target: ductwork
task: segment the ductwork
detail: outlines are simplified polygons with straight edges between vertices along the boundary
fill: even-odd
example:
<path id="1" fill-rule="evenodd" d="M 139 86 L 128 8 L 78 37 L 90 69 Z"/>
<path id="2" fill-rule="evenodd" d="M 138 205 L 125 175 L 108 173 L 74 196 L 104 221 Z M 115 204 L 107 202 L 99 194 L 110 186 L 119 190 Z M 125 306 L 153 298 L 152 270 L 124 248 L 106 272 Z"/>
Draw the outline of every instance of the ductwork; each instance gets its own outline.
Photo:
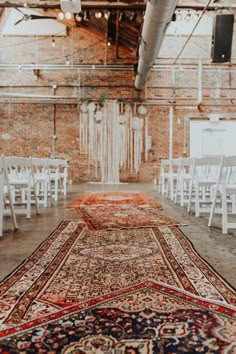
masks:
<path id="1" fill-rule="evenodd" d="M 168 25 L 171 21 L 176 5 L 178 0 L 149 0 L 147 3 L 143 26 L 140 45 L 138 55 L 139 53 L 139 59 L 137 68 L 137 72 L 135 80 L 135 88 L 139 90 L 144 88 L 149 75 L 151 69 L 157 56 L 163 40 Z"/>

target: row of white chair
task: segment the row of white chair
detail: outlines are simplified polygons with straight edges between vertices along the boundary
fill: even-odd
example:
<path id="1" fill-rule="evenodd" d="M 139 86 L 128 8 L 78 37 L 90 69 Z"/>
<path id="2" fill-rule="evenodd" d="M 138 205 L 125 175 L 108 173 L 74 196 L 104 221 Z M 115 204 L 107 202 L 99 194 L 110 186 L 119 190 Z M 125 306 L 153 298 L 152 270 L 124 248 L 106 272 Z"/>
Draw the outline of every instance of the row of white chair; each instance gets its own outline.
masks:
<path id="1" fill-rule="evenodd" d="M 53 202 L 57 203 L 59 192 L 66 196 L 67 191 L 68 175 L 68 165 L 66 160 L 58 159 L 27 157 L 9 156 L 1 156 L 0 159 L 0 236 L 2 236 L 3 224 L 3 215 L 12 215 L 14 228 L 17 229 L 16 214 L 25 214 L 27 219 L 31 217 L 31 208 L 33 204 L 36 209 L 36 213 L 39 214 L 39 203 L 46 207 L 53 204 Z"/>
<path id="2" fill-rule="evenodd" d="M 193 211 L 197 217 L 201 214 L 209 214 L 208 226 L 212 226 L 213 218 L 215 214 L 222 214 L 222 233 L 227 234 L 229 229 L 236 228 L 236 222 L 230 221 L 234 215 L 236 216 L 236 156 L 223 156 L 211 156 L 196 158 L 188 158 L 166 159 L 161 161 L 159 179 L 159 192 L 182 206 L 187 206 L 188 212 Z"/>

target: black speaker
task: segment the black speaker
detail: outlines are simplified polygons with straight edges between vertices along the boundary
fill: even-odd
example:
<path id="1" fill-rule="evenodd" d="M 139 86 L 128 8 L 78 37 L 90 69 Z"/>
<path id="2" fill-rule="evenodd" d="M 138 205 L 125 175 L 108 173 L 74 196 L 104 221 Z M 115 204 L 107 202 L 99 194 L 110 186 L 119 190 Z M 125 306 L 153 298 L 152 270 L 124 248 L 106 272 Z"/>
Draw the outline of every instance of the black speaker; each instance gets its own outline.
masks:
<path id="1" fill-rule="evenodd" d="M 232 44 L 233 33 L 234 15 L 232 14 L 219 14 L 215 16 L 213 24 L 212 42 L 211 55 L 212 62 L 229 62 L 231 58 L 231 54 Z"/>

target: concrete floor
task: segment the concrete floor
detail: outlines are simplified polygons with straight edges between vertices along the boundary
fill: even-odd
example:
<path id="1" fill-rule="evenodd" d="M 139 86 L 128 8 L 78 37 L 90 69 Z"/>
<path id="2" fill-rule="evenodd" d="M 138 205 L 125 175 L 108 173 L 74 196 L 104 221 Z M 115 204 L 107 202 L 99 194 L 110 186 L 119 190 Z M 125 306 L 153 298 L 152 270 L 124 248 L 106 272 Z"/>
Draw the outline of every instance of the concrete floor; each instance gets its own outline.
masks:
<path id="1" fill-rule="evenodd" d="M 172 202 L 162 197 L 158 194 L 156 186 L 149 184 L 134 183 L 113 185 L 99 184 L 91 184 L 83 183 L 69 186 L 68 196 L 60 198 L 57 206 L 46 208 L 40 207 L 40 215 L 36 215 L 33 208 L 33 214 L 31 219 L 27 219 L 23 216 L 17 216 L 19 230 L 13 231 L 10 217 L 4 217 L 4 230 L 3 237 L 0 238 L 0 281 L 16 268 L 25 258 L 29 257 L 47 236 L 54 231 L 62 220 L 79 220 L 77 213 L 73 210 L 66 210 L 66 206 L 83 192 L 86 191 L 98 190 L 103 191 L 112 190 L 141 191 L 146 192 L 162 204 L 164 214 L 176 219 L 187 225 L 181 227 L 182 230 L 194 246 L 197 251 L 202 257 L 209 264 L 229 283 L 236 289 L 236 230 L 234 230 L 227 235 L 222 235 L 220 225 L 220 217 L 214 219 L 214 225 L 211 229 L 207 226 L 208 218 L 204 217 L 197 218 L 193 215 L 187 213 L 186 209 L 176 205 Z"/>

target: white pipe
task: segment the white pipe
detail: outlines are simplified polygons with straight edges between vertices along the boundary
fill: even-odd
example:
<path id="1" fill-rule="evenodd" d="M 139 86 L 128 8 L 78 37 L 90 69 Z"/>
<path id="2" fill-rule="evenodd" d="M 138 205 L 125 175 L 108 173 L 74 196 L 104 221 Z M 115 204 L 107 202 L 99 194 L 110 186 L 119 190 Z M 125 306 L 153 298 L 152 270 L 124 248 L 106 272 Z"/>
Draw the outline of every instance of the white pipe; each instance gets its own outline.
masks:
<path id="1" fill-rule="evenodd" d="M 169 112 L 169 159 L 172 159 L 173 153 L 173 107 L 170 107 Z"/>
<path id="2" fill-rule="evenodd" d="M 198 73 L 198 104 L 201 104 L 202 102 L 202 63 L 200 58 L 199 62 Z"/>

